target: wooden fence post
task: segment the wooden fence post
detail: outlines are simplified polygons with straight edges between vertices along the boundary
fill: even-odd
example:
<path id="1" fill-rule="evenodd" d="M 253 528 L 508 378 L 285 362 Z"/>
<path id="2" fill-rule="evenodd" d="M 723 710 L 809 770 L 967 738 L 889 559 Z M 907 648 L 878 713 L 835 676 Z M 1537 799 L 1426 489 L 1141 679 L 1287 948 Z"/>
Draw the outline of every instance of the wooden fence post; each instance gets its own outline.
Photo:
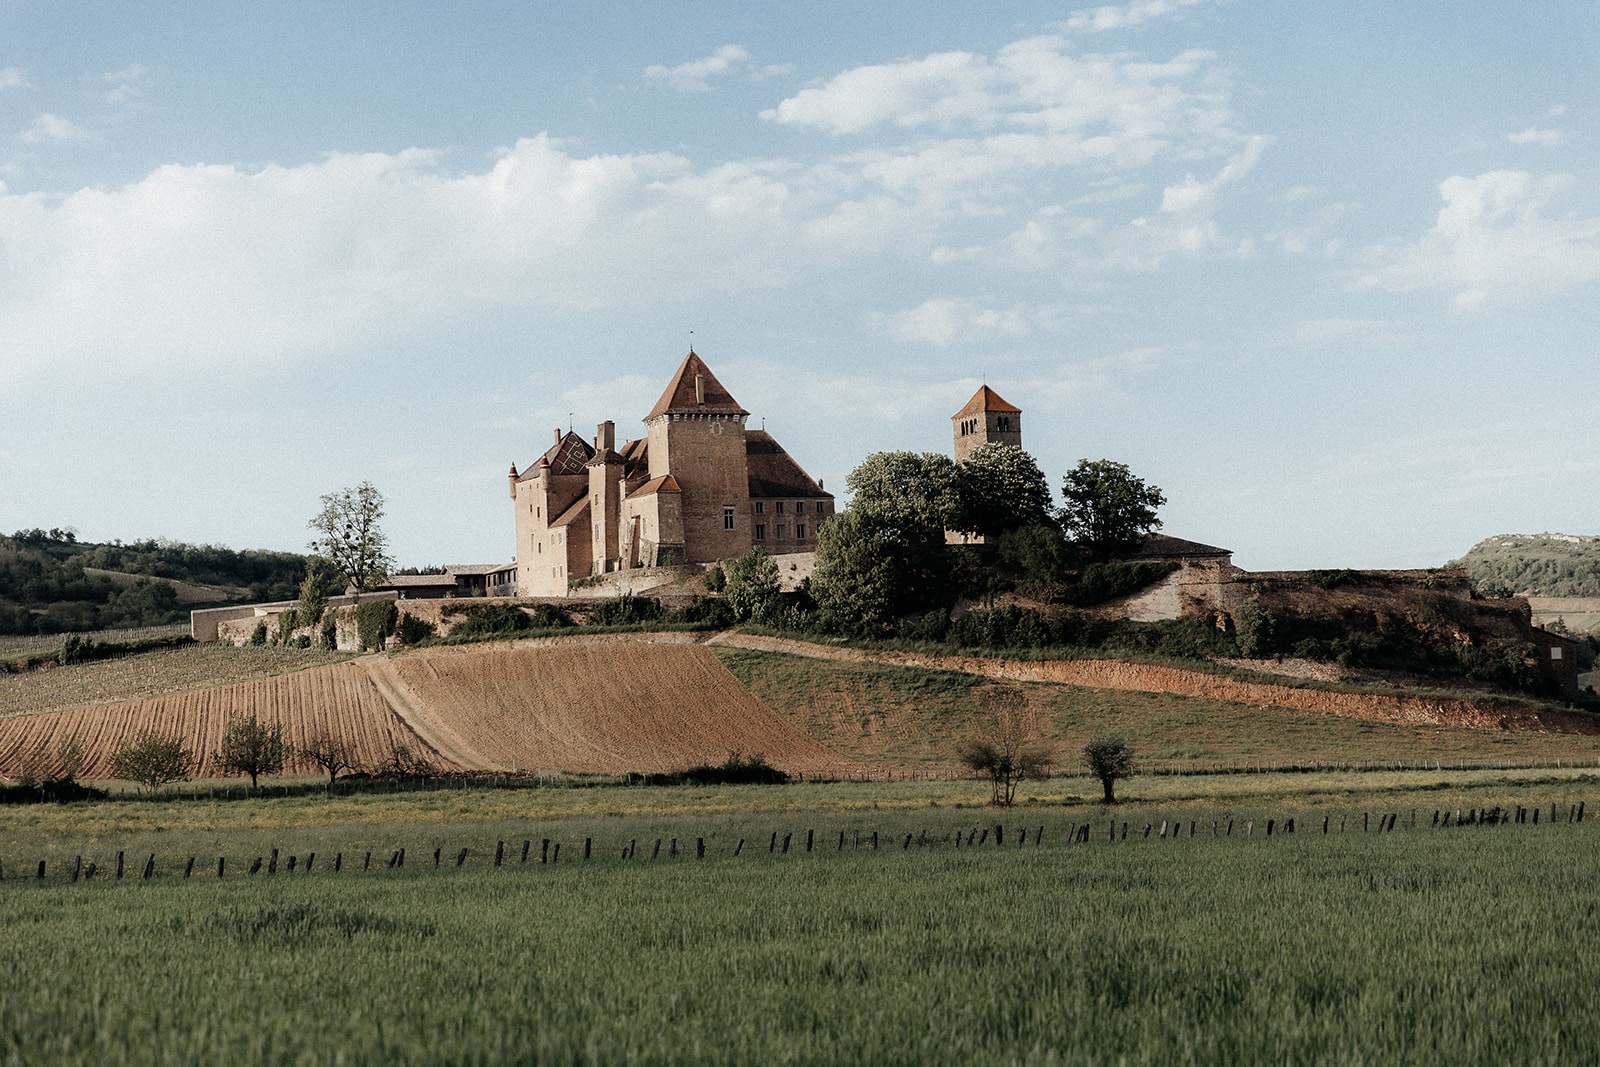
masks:
<path id="1" fill-rule="evenodd" d="M 267 867 L 267 875 L 275 875 L 278 864 L 279 850 L 274 847 L 271 851 Z"/>
<path id="2" fill-rule="evenodd" d="M 871 843 L 870 847 L 874 851 L 878 850 L 879 844 L 878 833 L 875 829 L 871 834 Z"/>
<path id="3" fill-rule="evenodd" d="M 778 841 L 778 836 L 776 831 L 773 831 L 769 843 L 769 854 L 776 852 Z"/>
<path id="4" fill-rule="evenodd" d="M 342 869 L 342 851 L 336 853 L 333 869 L 335 873 L 339 873 Z"/>
<path id="5" fill-rule="evenodd" d="M 845 831 L 841 830 L 839 834 L 837 849 L 837 851 L 842 851 L 845 840 Z"/>
<path id="6" fill-rule="evenodd" d="M 41 859 L 38 863 L 37 874 L 37 879 L 42 880 L 46 877 L 46 861 Z"/>
<path id="7" fill-rule="evenodd" d="M 291 874 L 296 871 L 297 857 L 293 855 L 290 855 L 287 864 L 287 872 Z"/>
<path id="8" fill-rule="evenodd" d="M 650 858 L 653 861 L 659 857 L 661 847 L 662 839 L 658 837 L 655 839 Z"/>
<path id="9" fill-rule="evenodd" d="M 363 871 L 370 871 L 371 851 L 369 850 L 365 853 L 365 857 L 363 865 Z"/>
<path id="10" fill-rule="evenodd" d="M 1368 831 L 1368 817 L 1369 813 L 1363 811 L 1362 822 L 1362 829 L 1364 833 Z"/>
<path id="11" fill-rule="evenodd" d="M 745 838 L 740 838 L 735 849 L 734 856 L 736 857 L 740 855 L 745 844 Z"/>
<path id="12" fill-rule="evenodd" d="M 525 839 L 522 846 L 519 863 L 526 864 L 531 846 L 531 840 Z"/>
<path id="13" fill-rule="evenodd" d="M 791 842 L 792 832 L 786 832 L 783 837 L 781 849 L 781 854 L 787 855 Z"/>
<path id="14" fill-rule="evenodd" d="M 696 860 L 703 860 L 705 853 L 705 845 L 703 837 L 696 837 Z"/>
<path id="15" fill-rule="evenodd" d="M 147 881 L 153 876 L 155 863 L 155 858 L 154 854 L 150 854 L 143 870 L 142 878 Z M 40 876 L 43 877 L 43 863 L 41 860 L 40 869 Z"/>
<path id="16" fill-rule="evenodd" d="M 122 878 L 124 869 L 124 852 L 118 849 L 115 859 L 115 879 L 119 880 Z"/>
<path id="17" fill-rule="evenodd" d="M 76 883 L 79 879 L 83 865 L 82 856 L 78 855 L 75 860 L 71 878 L 71 882 Z"/>
<path id="18" fill-rule="evenodd" d="M 1003 845 L 1004 835 L 1003 825 L 996 824 L 995 829 L 995 838 L 997 846 Z"/>
<path id="19" fill-rule="evenodd" d="M 441 863 L 442 847 L 436 847 L 433 851 L 433 867 L 436 869 L 440 867 Z"/>
<path id="20" fill-rule="evenodd" d="M 903 845 L 903 850 L 908 850 L 912 841 L 913 833 L 908 832 L 905 837 Z"/>
<path id="21" fill-rule="evenodd" d="M 97 869 L 97 865 L 91 861 L 85 868 L 84 877 L 85 884 L 92 880 Z"/>
<path id="22" fill-rule="evenodd" d="M 403 868 L 406 854 L 406 850 L 403 846 L 398 850 L 397 857 L 397 867 L 404 869 Z"/>
<path id="23" fill-rule="evenodd" d="M 541 845 L 541 855 L 540 864 L 548 863 L 550 843 L 550 839 L 544 838 Z"/>
<path id="24" fill-rule="evenodd" d="M 668 854 L 670 858 L 674 858 L 678 855 L 677 838 L 674 836 L 670 838 Z"/>
<path id="25" fill-rule="evenodd" d="M 496 869 L 502 866 L 504 854 L 504 840 L 498 840 L 493 865 Z M 588 847 L 586 838 L 586 859 Z"/>
<path id="26" fill-rule="evenodd" d="M 1253 836 L 1254 819 L 1247 820 L 1246 835 L 1249 836 Z"/>
<path id="27" fill-rule="evenodd" d="M 1035 847 L 1038 847 L 1042 842 L 1044 834 L 1044 826 L 1041 824 L 1037 829 L 1035 837 Z"/>
<path id="28" fill-rule="evenodd" d="M 552 863 L 559 863 L 560 841 L 554 842 L 551 858 Z"/>
<path id="29" fill-rule="evenodd" d="M 812 852 L 813 848 L 814 829 L 808 829 L 806 836 L 806 844 L 805 849 L 807 853 Z"/>
<path id="30" fill-rule="evenodd" d="M 460 849 L 460 850 L 456 858 L 456 867 L 459 868 L 463 866 L 466 860 L 468 853 L 468 848 L 464 847 Z"/>
<path id="31" fill-rule="evenodd" d="M 591 859 L 592 842 L 592 838 L 586 837 L 584 845 L 584 860 L 587 861 Z"/>

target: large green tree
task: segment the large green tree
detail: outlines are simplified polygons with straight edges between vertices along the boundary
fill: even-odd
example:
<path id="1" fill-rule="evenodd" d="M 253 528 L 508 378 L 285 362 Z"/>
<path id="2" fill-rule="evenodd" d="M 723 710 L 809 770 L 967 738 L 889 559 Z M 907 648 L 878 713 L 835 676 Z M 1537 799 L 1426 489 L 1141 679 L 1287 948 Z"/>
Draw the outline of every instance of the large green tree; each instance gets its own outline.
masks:
<path id="1" fill-rule="evenodd" d="M 1125 464 L 1105 459 L 1093 461 L 1084 459 L 1063 478 L 1062 526 L 1068 537 L 1094 557 L 1103 559 L 1138 548 L 1149 534 L 1161 526 L 1157 511 L 1166 501 L 1160 489 L 1135 476 Z"/>
<path id="2" fill-rule="evenodd" d="M 1054 522 L 1052 502 L 1047 478 L 1027 452 L 1014 445 L 991 443 L 975 448 L 969 458 L 957 468 L 957 509 L 950 528 L 969 534 L 992 537 L 1023 527 L 1048 525 Z"/>
<path id="3" fill-rule="evenodd" d="M 822 526 L 818 534 L 817 567 L 810 589 L 829 624 L 842 629 L 869 630 L 885 626 L 901 615 L 942 605 L 950 594 L 950 561 L 944 531 L 949 528 L 959 506 L 958 475 L 950 458 L 932 453 L 888 452 L 871 455 L 846 478 L 852 496 L 849 509 Z"/>
<path id="4" fill-rule="evenodd" d="M 394 561 L 388 554 L 387 539 L 379 523 L 384 514 L 384 497 L 370 482 L 364 481 L 360 485 L 321 496 L 321 510 L 308 524 L 316 535 L 308 546 L 317 556 L 327 561 L 338 575 L 358 594 L 367 591 L 385 578 Z"/>
<path id="5" fill-rule="evenodd" d="M 762 619 L 778 601 L 780 590 L 780 577 L 776 562 L 757 545 L 744 555 L 727 562 L 724 568 L 724 597 L 736 620 Z"/>

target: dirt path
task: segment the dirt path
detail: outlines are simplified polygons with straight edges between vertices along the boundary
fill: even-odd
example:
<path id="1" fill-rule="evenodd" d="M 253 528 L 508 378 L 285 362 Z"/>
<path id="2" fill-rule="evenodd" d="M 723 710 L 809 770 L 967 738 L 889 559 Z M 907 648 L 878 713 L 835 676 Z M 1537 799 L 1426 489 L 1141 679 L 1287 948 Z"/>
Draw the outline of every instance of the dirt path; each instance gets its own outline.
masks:
<path id="1" fill-rule="evenodd" d="M 1402 693 L 1349 693 L 1228 677 L 1188 668 L 1097 659 L 1033 661 L 856 649 L 761 636 L 724 632 L 711 637 L 709 644 L 843 661 L 870 662 L 935 670 L 948 670 L 1000 679 L 1060 683 L 1091 688 L 1177 694 L 1254 705 L 1283 707 L 1376 721 L 1461 726 L 1472 728 L 1600 735 L 1600 722 L 1588 716 L 1487 698 L 1465 699 Z"/>

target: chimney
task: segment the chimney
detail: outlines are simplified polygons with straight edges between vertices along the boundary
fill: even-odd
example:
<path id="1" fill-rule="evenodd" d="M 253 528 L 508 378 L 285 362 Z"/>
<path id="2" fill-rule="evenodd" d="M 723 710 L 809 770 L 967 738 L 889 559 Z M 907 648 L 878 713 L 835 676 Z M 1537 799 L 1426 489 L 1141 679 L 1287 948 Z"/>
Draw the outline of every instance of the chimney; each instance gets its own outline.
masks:
<path id="1" fill-rule="evenodd" d="M 554 431 L 554 443 L 559 444 L 562 438 L 562 433 L 558 426 Z"/>
<path id="2" fill-rule="evenodd" d="M 613 421 L 608 420 L 597 425 L 597 432 L 595 440 L 595 449 L 602 454 L 614 450 L 615 441 L 614 434 L 615 427 Z"/>
<path id="3" fill-rule="evenodd" d="M 695 380 L 696 405 L 704 405 L 705 401 L 704 379 L 702 375 L 696 373 Z"/>

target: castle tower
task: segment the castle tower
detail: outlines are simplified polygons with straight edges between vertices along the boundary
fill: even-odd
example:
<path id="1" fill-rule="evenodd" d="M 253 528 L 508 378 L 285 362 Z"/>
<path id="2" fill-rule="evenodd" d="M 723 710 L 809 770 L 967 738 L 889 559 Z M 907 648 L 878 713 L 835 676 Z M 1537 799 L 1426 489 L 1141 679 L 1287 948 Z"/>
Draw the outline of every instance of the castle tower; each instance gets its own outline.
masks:
<path id="1" fill-rule="evenodd" d="M 987 385 L 983 385 L 959 412 L 951 417 L 953 433 L 953 457 L 958 464 L 966 462 L 974 449 L 986 444 L 1006 444 L 1021 448 L 1020 409 L 1004 400 Z"/>
<path id="2" fill-rule="evenodd" d="M 701 563 L 736 557 L 748 551 L 751 545 L 749 480 L 744 423 L 749 415 L 720 383 L 692 348 L 644 422 L 647 426 L 649 474 L 652 480 L 671 477 L 681 491 L 682 537 L 689 557 L 679 562 Z"/>

